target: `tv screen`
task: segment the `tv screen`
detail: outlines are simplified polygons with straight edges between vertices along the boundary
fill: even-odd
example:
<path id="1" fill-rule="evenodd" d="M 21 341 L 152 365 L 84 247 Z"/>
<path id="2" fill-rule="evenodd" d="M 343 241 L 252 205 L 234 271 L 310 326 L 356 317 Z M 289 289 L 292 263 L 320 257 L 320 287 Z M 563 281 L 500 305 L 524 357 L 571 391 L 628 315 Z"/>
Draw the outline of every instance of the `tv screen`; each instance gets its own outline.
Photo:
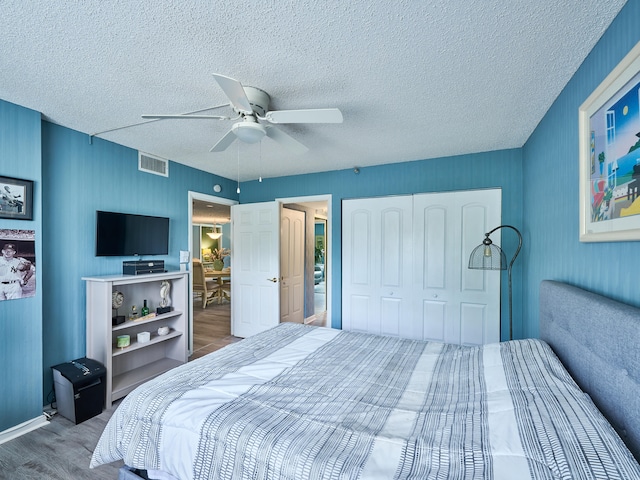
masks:
<path id="1" fill-rule="evenodd" d="M 168 255 L 169 225 L 169 218 L 101 211 L 97 211 L 96 227 L 96 256 L 121 256 Z"/>

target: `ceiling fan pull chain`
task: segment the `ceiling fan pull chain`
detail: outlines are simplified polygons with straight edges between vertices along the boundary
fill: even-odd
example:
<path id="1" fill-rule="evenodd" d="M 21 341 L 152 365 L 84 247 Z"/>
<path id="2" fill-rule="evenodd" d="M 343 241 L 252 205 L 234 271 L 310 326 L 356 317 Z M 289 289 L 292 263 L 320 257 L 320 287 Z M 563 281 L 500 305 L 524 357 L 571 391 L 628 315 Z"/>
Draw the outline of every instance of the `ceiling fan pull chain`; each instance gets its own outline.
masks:
<path id="1" fill-rule="evenodd" d="M 240 142 L 238 142 L 237 145 L 237 192 L 239 195 L 240 191 Z"/>
<path id="2" fill-rule="evenodd" d="M 262 168 L 262 149 L 261 147 L 262 141 L 260 141 L 259 146 L 259 172 L 260 170 L 259 177 L 259 181 L 261 184 L 262 180 L 262 174 L 261 176 Z"/>

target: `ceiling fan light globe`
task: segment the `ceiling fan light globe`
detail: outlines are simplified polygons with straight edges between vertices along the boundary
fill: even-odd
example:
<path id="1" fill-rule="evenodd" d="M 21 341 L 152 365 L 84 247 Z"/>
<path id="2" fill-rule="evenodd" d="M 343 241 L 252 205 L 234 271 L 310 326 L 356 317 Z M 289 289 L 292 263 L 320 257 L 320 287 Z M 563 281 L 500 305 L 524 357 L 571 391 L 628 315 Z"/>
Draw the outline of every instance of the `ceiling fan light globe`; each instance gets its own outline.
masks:
<path id="1" fill-rule="evenodd" d="M 238 139 L 246 143 L 256 143 L 262 140 L 262 138 L 266 135 L 266 131 L 264 127 L 259 123 L 247 122 L 240 122 L 233 125 L 232 130 Z"/>

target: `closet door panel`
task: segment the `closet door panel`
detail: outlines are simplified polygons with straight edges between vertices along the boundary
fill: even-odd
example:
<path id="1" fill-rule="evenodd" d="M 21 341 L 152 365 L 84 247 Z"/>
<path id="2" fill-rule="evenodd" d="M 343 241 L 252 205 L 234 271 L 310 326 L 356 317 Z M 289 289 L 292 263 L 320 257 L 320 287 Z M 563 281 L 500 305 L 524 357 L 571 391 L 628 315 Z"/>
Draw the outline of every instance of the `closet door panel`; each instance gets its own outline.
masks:
<path id="1" fill-rule="evenodd" d="M 486 314 L 488 309 L 486 305 L 462 303 L 461 306 L 461 328 L 461 344 L 470 344 L 485 343 L 487 322 Z"/>
<path id="2" fill-rule="evenodd" d="M 346 256 L 347 264 L 343 261 L 343 269 L 347 269 L 348 277 L 353 285 L 367 286 L 371 286 L 371 258 L 372 212 L 361 209 L 352 212 L 349 219 L 350 228 L 349 232 L 345 232 L 345 239 L 349 239 L 348 244 L 350 255 Z"/>
<path id="3" fill-rule="evenodd" d="M 463 251 L 471 253 L 475 247 L 479 245 L 484 238 L 484 234 L 501 223 L 490 223 L 492 219 L 491 211 L 487 205 L 479 204 L 473 204 L 469 205 L 465 205 L 462 210 L 462 223 L 470 234 L 463 236 Z M 485 292 L 493 286 L 487 283 L 487 278 L 482 270 L 468 269 L 468 259 L 462 274 L 462 290 L 468 292 Z"/>
<path id="4" fill-rule="evenodd" d="M 344 200 L 342 204 L 343 232 L 343 280 L 342 284 L 343 322 L 342 328 L 346 330 L 361 330 L 366 327 L 368 332 L 399 336 L 403 330 L 411 327 L 411 307 L 412 233 L 411 196 Z"/>
<path id="5" fill-rule="evenodd" d="M 446 306 L 446 302 L 424 300 L 423 302 L 422 315 L 420 325 L 422 330 L 419 335 L 416 335 L 416 339 L 439 341 L 445 336 L 446 314 L 445 315 Z"/>
<path id="6" fill-rule="evenodd" d="M 423 316 L 420 320 L 424 331 L 424 339 L 435 340 L 450 343 L 476 345 L 499 340 L 500 310 L 499 306 L 500 292 L 499 276 L 489 276 L 486 272 L 468 269 L 469 254 L 482 241 L 485 232 L 500 224 L 501 210 L 501 190 L 479 190 L 471 191 L 436 193 L 414 195 L 414 227 L 415 263 L 422 265 L 422 269 L 414 272 L 414 301 L 421 305 L 427 301 L 437 301 L 443 303 L 442 316 L 436 316 L 422 308 Z M 436 337 L 437 333 L 442 333 L 442 337 Z"/>
<path id="7" fill-rule="evenodd" d="M 446 207 L 442 206 L 434 206 L 423 209 L 424 219 L 424 225 L 422 229 L 424 241 L 423 249 L 424 253 L 424 263 L 422 271 L 424 288 L 446 288 L 445 282 L 446 276 L 446 258 L 444 254 L 447 241 L 447 230 L 446 226 L 447 212 Z"/>
<path id="8" fill-rule="evenodd" d="M 350 320 L 350 326 L 349 330 L 374 333 L 379 333 L 380 328 L 378 319 L 370 314 L 371 298 L 365 295 L 352 295 L 350 298 L 350 308 L 348 317 Z"/>
<path id="9" fill-rule="evenodd" d="M 404 281 L 403 276 L 403 257 L 405 252 L 403 250 L 403 233 L 402 229 L 403 213 L 402 209 L 398 208 L 389 208 L 380 212 L 380 228 L 378 234 L 381 240 L 380 251 L 380 264 L 381 268 L 380 277 L 380 284 L 384 287 L 397 287 L 402 285 Z"/>
<path id="10" fill-rule="evenodd" d="M 383 335 L 394 336 L 402 336 L 401 333 L 400 326 L 403 319 L 401 318 L 402 312 L 402 299 L 387 298 L 383 298 L 381 302 L 381 330 L 379 333 Z"/>

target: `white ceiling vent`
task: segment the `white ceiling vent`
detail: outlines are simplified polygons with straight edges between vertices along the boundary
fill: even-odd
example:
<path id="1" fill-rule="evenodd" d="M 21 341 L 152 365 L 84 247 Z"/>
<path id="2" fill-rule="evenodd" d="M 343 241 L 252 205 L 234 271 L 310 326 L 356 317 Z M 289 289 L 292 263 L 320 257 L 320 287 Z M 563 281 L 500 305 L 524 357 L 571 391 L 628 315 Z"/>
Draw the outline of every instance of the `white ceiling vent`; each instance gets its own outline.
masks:
<path id="1" fill-rule="evenodd" d="M 153 156 L 145 153 L 139 152 L 139 163 L 138 170 L 149 173 L 163 176 L 167 177 L 169 176 L 168 169 L 169 169 L 168 160 Z"/>

